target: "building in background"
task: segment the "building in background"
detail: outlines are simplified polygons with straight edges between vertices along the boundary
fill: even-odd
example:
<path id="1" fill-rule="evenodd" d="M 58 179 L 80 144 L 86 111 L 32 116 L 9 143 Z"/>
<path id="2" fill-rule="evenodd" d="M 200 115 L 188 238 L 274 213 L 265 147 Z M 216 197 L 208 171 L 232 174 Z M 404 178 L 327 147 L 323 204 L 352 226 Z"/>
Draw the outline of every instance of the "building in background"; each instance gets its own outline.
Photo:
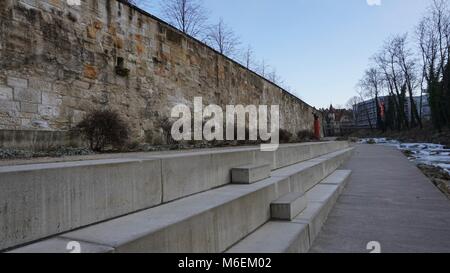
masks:
<path id="1" fill-rule="evenodd" d="M 354 124 L 355 128 L 377 128 L 377 108 L 376 103 L 374 98 L 370 100 L 364 101 L 353 106 L 353 116 Z M 419 109 L 419 114 L 422 118 L 422 120 L 431 120 L 431 113 L 430 109 L 427 95 L 421 96 L 417 96 L 413 98 L 417 108 L 420 108 L 420 105 L 422 105 L 421 109 Z M 388 110 L 389 100 L 389 96 L 383 96 L 378 98 L 379 102 L 380 111 L 386 112 Z M 411 120 L 411 104 L 409 98 L 406 99 L 404 112 L 410 122 Z"/>
<path id="2" fill-rule="evenodd" d="M 353 115 L 352 110 L 344 109 L 335 109 L 331 104 L 329 109 L 322 109 L 323 113 L 323 124 L 324 132 L 325 136 L 340 136 L 345 135 L 351 132 L 354 127 Z"/>

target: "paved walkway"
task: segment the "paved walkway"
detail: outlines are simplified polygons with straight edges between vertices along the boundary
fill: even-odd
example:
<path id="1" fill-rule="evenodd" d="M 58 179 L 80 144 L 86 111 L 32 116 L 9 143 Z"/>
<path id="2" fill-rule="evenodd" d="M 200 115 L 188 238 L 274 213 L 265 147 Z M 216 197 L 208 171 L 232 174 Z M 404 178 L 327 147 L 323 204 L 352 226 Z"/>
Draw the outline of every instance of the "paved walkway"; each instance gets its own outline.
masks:
<path id="1" fill-rule="evenodd" d="M 373 145 L 358 145 L 356 149 L 354 156 L 343 168 L 353 170 L 352 175 L 346 189 L 340 197 L 312 248 L 310 252 L 339 252 L 366 253 L 371 252 L 365 249 L 368 242 L 377 241 L 381 244 L 381 251 L 385 253 L 398 252 L 450 252 L 450 201 L 410 162 L 395 148 Z"/>

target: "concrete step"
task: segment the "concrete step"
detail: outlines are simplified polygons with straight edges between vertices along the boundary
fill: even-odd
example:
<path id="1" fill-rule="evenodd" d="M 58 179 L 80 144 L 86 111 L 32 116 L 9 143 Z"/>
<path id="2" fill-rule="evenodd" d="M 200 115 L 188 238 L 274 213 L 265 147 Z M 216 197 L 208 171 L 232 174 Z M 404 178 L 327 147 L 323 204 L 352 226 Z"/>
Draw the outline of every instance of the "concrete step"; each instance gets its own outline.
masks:
<path id="1" fill-rule="evenodd" d="M 51 239 L 68 239 L 72 241 L 85 242 L 97 246 L 101 253 L 102 248 L 109 253 L 111 248 L 115 252 L 211 252 L 215 253 L 224 251 L 268 221 L 271 217 L 270 204 L 275 200 L 302 186 L 297 184 L 297 179 L 292 179 L 299 174 L 290 172 L 283 175 L 279 174 L 275 177 L 271 177 L 254 184 L 242 185 L 228 185 L 180 199 L 166 204 L 62 234 Z M 300 172 L 308 173 L 311 168 L 320 173 L 315 174 L 315 185 L 336 169 L 325 168 L 342 164 L 353 149 L 346 149 L 335 153 L 331 156 L 327 155 L 314 159 L 313 165 L 309 161 L 296 164 L 296 169 Z M 50 244 L 55 249 L 51 252 L 67 252 L 63 241 L 59 240 L 60 244 L 51 244 L 45 240 L 28 246 L 36 252 L 45 252 Z M 328 161 L 339 161 L 339 164 L 332 164 Z M 12 251 L 24 251 L 20 248 Z"/>
<path id="2" fill-rule="evenodd" d="M 0 250 L 23 244 L 53 235 L 164 204 L 188 196 L 226 185 L 231 182 L 231 168 L 252 164 L 258 165 L 269 164 L 272 169 L 294 162 L 298 162 L 348 147 L 348 142 L 323 143 L 281 145 L 277 152 L 261 152 L 258 147 L 228 148 L 161 154 L 147 153 L 125 154 L 118 158 L 95 160 L 34 164 L 0 167 L 0 219 L 4 219 L 0 224 Z M 305 154 L 292 155 L 289 151 L 308 150 Z"/>
<path id="3" fill-rule="evenodd" d="M 307 204 L 307 200 L 305 194 L 302 192 L 292 192 L 288 194 L 275 201 L 271 205 L 271 213 L 272 219 L 279 220 L 285 220 L 290 221 L 299 214 L 306 208 Z"/>
<path id="4" fill-rule="evenodd" d="M 303 253 L 308 251 L 320 231 L 340 192 L 341 185 L 345 185 L 346 181 L 350 175 L 350 171 L 336 171 L 319 183 L 306 193 L 308 201 L 306 209 L 297 216 L 291 221 L 280 222 L 278 221 L 270 221 L 230 248 L 227 253 L 285 253 L 292 252 Z"/>
<path id="5" fill-rule="evenodd" d="M 196 151 L 159 153 L 138 153 L 119 155 L 115 158 L 95 160 L 34 164 L 0 167 L 0 220 L 0 250 L 27 243 L 78 228 L 90 225 L 160 205 L 192 195 L 229 184 L 231 180 L 231 170 L 236 167 L 252 164 L 259 165 L 269 164 L 273 170 L 347 148 L 348 142 L 324 142 L 314 143 L 282 145 L 276 152 L 263 152 L 257 147 L 244 147 L 201 150 Z"/>
<path id="6" fill-rule="evenodd" d="M 269 177 L 270 177 L 271 169 L 269 164 L 265 164 L 261 165 L 248 165 L 234 168 L 231 170 L 232 174 L 232 181 L 230 181 L 234 184 L 251 184 L 260 181 Z"/>
<path id="7" fill-rule="evenodd" d="M 288 222 L 270 221 L 264 225 L 255 232 L 228 250 L 227 253 L 307 253 L 310 245 L 309 239 L 308 225 L 303 223 Z"/>
<path id="8" fill-rule="evenodd" d="M 341 194 L 346 186 L 350 176 L 352 172 L 351 170 L 338 170 L 334 172 L 329 176 L 322 181 L 319 183 L 321 184 L 339 185 L 339 194 Z"/>

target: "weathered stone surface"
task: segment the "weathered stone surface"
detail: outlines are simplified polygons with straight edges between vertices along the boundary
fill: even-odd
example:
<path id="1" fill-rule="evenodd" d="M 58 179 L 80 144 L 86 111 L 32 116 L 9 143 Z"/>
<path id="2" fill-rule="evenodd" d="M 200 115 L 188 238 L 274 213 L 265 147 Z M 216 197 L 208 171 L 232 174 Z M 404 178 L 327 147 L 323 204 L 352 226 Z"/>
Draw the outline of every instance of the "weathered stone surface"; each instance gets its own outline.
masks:
<path id="1" fill-rule="evenodd" d="M 38 104 L 29 103 L 25 102 L 21 102 L 20 105 L 20 110 L 21 112 L 30 113 L 38 113 Z"/>
<path id="2" fill-rule="evenodd" d="M 0 79 L 5 79 L 6 85 L 14 89 L 13 101 L 41 104 L 36 118 L 46 120 L 52 130 L 67 130 L 81 119 L 78 114 L 107 107 L 116 110 L 129 125 L 134 139 L 144 140 L 147 132 L 160 133 L 159 124 L 162 118 L 169 116 L 172 107 L 179 103 L 192 103 L 194 97 L 201 96 L 205 105 L 216 104 L 224 108 L 227 104 L 280 105 L 280 122 L 283 128 L 294 134 L 300 130 L 313 130 L 313 108 L 302 101 L 261 77 L 160 21 L 137 11 L 115 0 L 81 1 L 82 6 L 74 8 L 68 5 L 66 1 L 41 1 L 17 0 L 0 6 L 1 21 L 6 23 L 0 29 L 1 46 L 0 51 Z M 0 122 L 7 129 L 22 128 L 22 119 L 29 119 L 26 112 L 16 111 L 15 120 L 7 120 L 11 116 L 1 115 L 15 111 L 14 104 L 9 103 L 10 108 L 1 107 Z M 117 73 L 116 65 L 123 60 L 123 67 L 127 69 L 127 73 Z M 1 99 L 10 100 L 9 91 L 4 91 Z M 161 138 L 154 138 L 155 143 Z M 95 1 L 95 9 L 91 6 Z M 60 96 L 52 96 L 52 92 Z"/>
<path id="3" fill-rule="evenodd" d="M 45 79 L 34 78 L 30 78 L 29 81 L 29 87 L 36 90 L 44 91 L 48 92 L 52 91 L 52 83 L 44 80 Z"/>
<path id="4" fill-rule="evenodd" d="M 28 81 L 27 79 L 11 77 L 7 77 L 7 85 L 11 87 L 26 88 L 28 87 Z"/>
<path id="5" fill-rule="evenodd" d="M 4 86 L 0 86 L 0 100 L 12 100 L 13 98 L 13 92 L 12 88 Z"/>
<path id="6" fill-rule="evenodd" d="M 43 92 L 42 95 L 42 104 L 46 105 L 57 106 L 58 106 L 62 104 L 62 96 L 59 95 L 54 93 Z"/>
<path id="7" fill-rule="evenodd" d="M 17 112 L 20 110 L 20 106 L 18 102 L 11 101 L 7 100 L 1 100 L 0 98 L 0 109 L 2 112 L 11 114 L 12 113 Z"/>
<path id="8" fill-rule="evenodd" d="M 27 102 L 40 103 L 41 101 L 41 92 L 36 90 L 30 89 L 18 88 L 14 88 L 14 100 L 23 102 Z"/>
<path id="9" fill-rule="evenodd" d="M 58 117 L 59 113 L 59 108 L 55 106 L 47 105 L 39 105 L 38 108 L 38 112 L 42 117 L 47 118 L 54 118 Z"/>

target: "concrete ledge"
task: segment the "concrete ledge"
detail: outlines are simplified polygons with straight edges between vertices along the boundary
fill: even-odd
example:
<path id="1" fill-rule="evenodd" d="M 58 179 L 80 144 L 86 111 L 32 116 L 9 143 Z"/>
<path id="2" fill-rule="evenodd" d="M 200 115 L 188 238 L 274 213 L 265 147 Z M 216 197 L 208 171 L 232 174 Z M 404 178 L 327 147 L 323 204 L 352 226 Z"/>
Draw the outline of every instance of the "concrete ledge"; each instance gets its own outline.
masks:
<path id="1" fill-rule="evenodd" d="M 279 148 L 274 154 L 274 164 L 273 169 L 277 169 L 288 166 L 317 157 L 330 153 L 345 149 L 349 147 L 349 143 L 345 141 L 336 141 L 332 142 L 307 143 L 299 144 L 284 145 Z"/>
<path id="2" fill-rule="evenodd" d="M 271 215 L 273 219 L 280 220 L 285 220 L 290 221 L 299 214 L 305 209 L 307 205 L 307 201 L 304 193 L 300 192 L 293 192 L 286 195 L 275 201 L 271 205 Z"/>
<path id="3" fill-rule="evenodd" d="M 353 147 L 347 149 L 324 155 L 320 157 L 304 162 L 304 164 L 297 164 L 278 170 L 272 172 L 272 177 L 290 177 L 291 186 L 291 190 L 297 192 L 305 192 L 309 190 L 322 180 L 332 173 L 343 163 L 350 157 L 353 151 Z"/>
<path id="4" fill-rule="evenodd" d="M 324 184 L 337 185 L 339 186 L 339 194 L 341 194 L 346 186 L 350 176 L 351 176 L 352 172 L 351 170 L 337 170 L 321 182 L 320 184 Z"/>
<path id="5" fill-rule="evenodd" d="M 145 160 L 124 159 L 120 160 L 104 160 L 30 165 L 6 167 L 0 168 L 0 236 L 0 250 L 56 234 L 144 209 L 160 204 L 162 192 L 161 175 L 161 162 L 157 160 Z"/>
<path id="6" fill-rule="evenodd" d="M 267 178 L 270 177 L 270 171 L 271 173 L 270 165 L 266 164 L 264 165 L 250 165 L 238 167 L 231 170 L 232 174 L 232 183 L 235 184 L 251 184 L 256 182 Z"/>
<path id="7" fill-rule="evenodd" d="M 283 222 L 270 221 L 264 225 L 255 232 L 251 234 L 228 250 L 227 253 L 307 253 L 310 247 L 308 231 L 308 225 L 303 223 Z"/>
<path id="8" fill-rule="evenodd" d="M 237 167 L 247 165 L 264 165 L 269 164 L 273 170 L 309 160 L 348 147 L 348 142 L 322 142 L 318 143 L 308 143 L 281 145 L 277 151 L 273 152 L 263 152 L 256 148 L 236 148 L 224 149 L 213 151 L 183 153 L 174 155 L 151 157 L 162 160 L 163 201 L 164 203 L 182 198 L 197 193 L 205 191 L 231 183 L 231 170 Z"/>
<path id="9" fill-rule="evenodd" d="M 65 238 L 75 241 L 83 241 L 112 248 L 114 252 L 127 253 L 179 253 L 186 252 L 193 253 L 206 252 L 213 253 L 222 252 L 270 219 L 270 203 L 282 194 L 286 194 L 289 182 L 285 179 L 271 178 L 251 185 L 231 185 L 188 197 L 160 206 L 71 232 L 61 235 Z M 45 246 L 41 246 L 45 241 L 37 243 L 29 249 L 38 250 L 45 249 Z"/>
<path id="10" fill-rule="evenodd" d="M 271 216 L 269 204 L 292 191 L 292 185 L 291 176 L 296 176 L 297 172 L 288 171 L 283 175 L 266 179 L 254 184 L 246 185 L 229 185 L 197 194 L 163 205 L 97 224 L 71 232 L 63 234 L 63 238 L 77 241 L 90 242 L 94 244 L 113 248 L 115 252 L 220 252 L 224 251 L 268 221 Z M 313 166 L 325 166 L 333 157 L 324 156 L 317 159 L 296 164 L 294 169 L 300 172 L 306 172 Z M 326 169 L 321 167 L 316 170 L 322 170 L 319 176 L 327 176 Z M 46 248 L 35 245 L 33 249 Z M 342 151 L 343 155 L 350 151 Z M 35 243 L 42 244 L 46 241 Z M 336 156 L 342 155 L 336 152 Z M 313 182 L 317 184 L 320 180 Z"/>

